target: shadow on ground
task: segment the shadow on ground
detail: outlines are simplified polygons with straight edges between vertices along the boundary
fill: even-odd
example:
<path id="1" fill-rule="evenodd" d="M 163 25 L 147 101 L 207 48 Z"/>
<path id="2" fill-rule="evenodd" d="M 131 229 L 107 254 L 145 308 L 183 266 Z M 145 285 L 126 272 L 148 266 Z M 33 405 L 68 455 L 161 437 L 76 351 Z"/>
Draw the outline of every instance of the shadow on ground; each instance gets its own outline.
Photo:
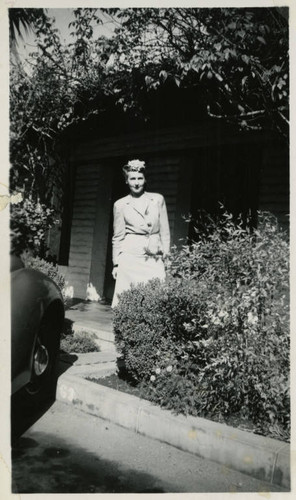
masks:
<path id="1" fill-rule="evenodd" d="M 19 438 L 12 450 L 12 493 L 119 493 L 161 493 L 165 492 L 158 479 L 146 473 L 123 467 L 116 462 L 100 458 L 98 442 L 98 455 L 81 448 L 75 447 L 55 436 L 39 432 L 34 434 L 34 439 L 27 437 Z"/>
<path id="2" fill-rule="evenodd" d="M 30 401 L 24 389 L 14 394 L 11 398 L 11 441 L 12 447 L 19 437 L 45 414 L 55 401 L 55 395 L 50 395 L 46 398 L 43 394 L 39 399 L 35 398 L 34 401 Z"/>

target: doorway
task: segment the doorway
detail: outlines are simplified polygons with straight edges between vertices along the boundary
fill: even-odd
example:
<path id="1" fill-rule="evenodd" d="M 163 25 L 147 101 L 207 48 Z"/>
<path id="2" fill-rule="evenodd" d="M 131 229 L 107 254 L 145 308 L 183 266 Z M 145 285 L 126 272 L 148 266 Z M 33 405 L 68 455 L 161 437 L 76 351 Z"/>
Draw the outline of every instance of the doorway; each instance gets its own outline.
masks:
<path id="1" fill-rule="evenodd" d="M 114 173 L 112 184 L 109 224 L 108 234 L 108 238 L 107 253 L 103 293 L 105 301 L 108 303 L 112 301 L 115 285 L 115 281 L 112 276 L 113 263 L 112 258 L 112 247 L 113 225 L 113 208 L 114 202 L 128 194 L 128 190 L 123 176 L 122 169 L 117 165 L 124 165 L 124 160 L 119 159 L 116 163 L 116 168 L 113 169 Z"/>

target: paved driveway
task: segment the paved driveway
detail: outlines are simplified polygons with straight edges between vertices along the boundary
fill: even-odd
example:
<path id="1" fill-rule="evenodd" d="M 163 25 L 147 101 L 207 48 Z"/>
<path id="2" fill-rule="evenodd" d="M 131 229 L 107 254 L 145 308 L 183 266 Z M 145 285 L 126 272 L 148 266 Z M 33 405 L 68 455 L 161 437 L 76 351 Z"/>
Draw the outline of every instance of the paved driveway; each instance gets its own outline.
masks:
<path id="1" fill-rule="evenodd" d="M 13 493 L 138 493 L 199 492 L 260 492 L 265 495 L 270 491 L 285 491 L 279 488 L 257 480 L 223 466 L 182 451 L 168 445 L 140 435 L 102 419 L 86 414 L 57 401 L 43 417 L 30 428 L 14 445 L 12 452 L 13 462 Z"/>

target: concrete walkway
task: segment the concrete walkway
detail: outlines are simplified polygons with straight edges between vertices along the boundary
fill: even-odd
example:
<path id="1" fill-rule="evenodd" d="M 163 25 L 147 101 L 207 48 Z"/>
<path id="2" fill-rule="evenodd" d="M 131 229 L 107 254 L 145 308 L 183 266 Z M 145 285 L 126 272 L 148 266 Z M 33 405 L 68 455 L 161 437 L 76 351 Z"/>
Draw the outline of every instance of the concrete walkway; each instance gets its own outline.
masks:
<path id="1" fill-rule="evenodd" d="M 114 335 L 112 331 L 112 311 L 109 305 L 81 302 L 69 308 L 66 312 L 66 317 L 71 323 L 74 330 L 88 329 L 96 334 L 100 352 L 83 354 L 61 355 L 60 372 L 57 390 L 57 399 L 88 413 L 105 419 L 147 436 L 167 443 L 180 449 L 219 463 L 228 467 L 289 491 L 290 485 L 290 448 L 289 444 L 197 417 L 175 416 L 170 412 L 134 396 L 88 381 L 86 377 L 96 379 L 104 377 L 116 372 L 118 355 L 114 343 Z"/>
<path id="2" fill-rule="evenodd" d="M 114 336 L 112 324 L 112 311 L 110 306 L 95 302 L 88 302 L 82 301 L 65 310 L 65 317 L 71 324 L 72 331 L 78 331 L 85 330 L 94 333 L 96 337 L 95 340 L 99 348 L 99 352 L 94 352 L 82 354 L 75 354 L 69 355 L 65 354 L 61 354 L 60 359 L 60 374 L 67 371 L 67 375 L 78 375 L 83 377 L 91 375 L 98 378 L 116 372 L 117 368 L 117 354 L 114 342 Z"/>
<path id="3" fill-rule="evenodd" d="M 114 337 L 112 325 L 112 311 L 110 306 L 95 302 L 88 302 L 82 301 L 72 306 L 66 310 L 65 318 L 73 322 L 74 329 L 88 328 L 97 332 L 99 338 L 114 343 Z"/>

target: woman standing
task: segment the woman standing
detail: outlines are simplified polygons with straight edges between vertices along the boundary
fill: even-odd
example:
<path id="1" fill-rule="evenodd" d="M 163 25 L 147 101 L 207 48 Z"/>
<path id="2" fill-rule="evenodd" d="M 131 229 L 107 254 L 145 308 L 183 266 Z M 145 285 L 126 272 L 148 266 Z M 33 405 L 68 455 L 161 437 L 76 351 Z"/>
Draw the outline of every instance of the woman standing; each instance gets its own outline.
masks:
<path id="1" fill-rule="evenodd" d="M 131 160 L 123 168 L 126 183 L 130 189 L 130 194 L 116 201 L 114 205 L 114 231 L 112 240 L 113 250 L 113 276 L 116 282 L 112 304 L 112 308 L 118 304 L 118 295 L 129 288 L 131 284 L 142 283 L 154 278 L 165 279 L 165 272 L 163 258 L 168 254 L 170 246 L 170 233 L 166 206 L 164 198 L 161 194 L 145 192 L 145 162 L 138 160 Z"/>

